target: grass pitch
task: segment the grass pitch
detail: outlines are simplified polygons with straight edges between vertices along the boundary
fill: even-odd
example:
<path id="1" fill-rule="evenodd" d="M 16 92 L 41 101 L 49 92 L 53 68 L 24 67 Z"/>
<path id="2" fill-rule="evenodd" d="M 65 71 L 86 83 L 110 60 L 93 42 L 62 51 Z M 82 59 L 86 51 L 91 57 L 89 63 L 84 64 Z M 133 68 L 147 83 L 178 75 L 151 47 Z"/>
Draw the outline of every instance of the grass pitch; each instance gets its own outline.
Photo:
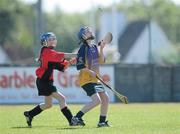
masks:
<path id="1" fill-rule="evenodd" d="M 84 118 L 86 125 L 85 127 L 69 127 L 67 122 L 59 110 L 58 105 L 55 105 L 50 109 L 37 116 L 34 119 L 32 124 L 33 126 L 32 128 L 28 128 L 23 115 L 23 111 L 33 108 L 34 105 L 0 105 L 0 134 L 180 134 L 180 103 L 143 103 L 141 104 L 130 104 L 126 105 L 120 104 L 110 104 L 108 117 L 109 123 L 113 126 L 108 128 L 97 128 L 97 124 L 99 116 L 99 107 L 95 108 L 84 116 Z M 83 106 L 81 105 L 68 105 L 74 114 Z"/>

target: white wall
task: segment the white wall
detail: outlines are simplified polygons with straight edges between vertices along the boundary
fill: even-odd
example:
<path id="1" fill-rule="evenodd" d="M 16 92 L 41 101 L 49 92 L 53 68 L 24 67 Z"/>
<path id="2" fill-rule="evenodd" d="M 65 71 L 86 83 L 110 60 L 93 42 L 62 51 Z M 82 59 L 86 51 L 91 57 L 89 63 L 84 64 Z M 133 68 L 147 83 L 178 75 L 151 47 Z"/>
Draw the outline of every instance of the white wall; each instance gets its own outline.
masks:
<path id="1" fill-rule="evenodd" d="M 168 39 L 164 32 L 162 30 L 157 24 L 158 23 L 153 22 L 151 23 L 152 27 L 152 32 L 153 30 L 152 39 L 152 48 L 154 59 L 156 59 L 157 62 L 161 62 L 161 54 L 164 53 L 169 54 L 173 48 L 171 45 L 171 43 Z"/>
<path id="2" fill-rule="evenodd" d="M 135 63 L 140 63 L 138 64 L 148 63 L 148 31 L 145 29 L 137 40 L 128 53 L 124 60 L 125 63 L 130 63 L 128 64 Z"/>
<path id="3" fill-rule="evenodd" d="M 107 32 L 112 32 L 114 37 L 113 37 L 114 39 L 119 37 L 122 33 L 125 28 L 127 24 L 127 20 L 125 14 L 119 12 L 115 12 L 114 16 L 111 12 L 105 12 L 103 13 L 102 14 L 100 18 L 100 28 L 99 37 L 101 37 L 97 40 L 101 40 Z M 114 31 L 114 27 L 116 30 Z M 115 19 L 115 20 L 112 19 L 116 18 Z M 116 24 L 116 26 L 113 25 Z M 118 33 L 113 33 L 116 32 Z"/>
<path id="4" fill-rule="evenodd" d="M 134 63 L 145 64 L 149 62 L 148 60 L 149 50 L 149 30 L 147 25 L 146 27 L 133 46 L 128 53 L 124 60 L 125 63 Z M 171 48 L 170 43 L 166 36 L 160 27 L 155 22 L 151 22 L 151 44 L 152 56 L 155 61 L 155 63 L 160 63 L 161 61 L 161 53 L 162 51 L 166 51 L 167 54 L 169 52 L 166 50 L 170 50 L 172 47 Z"/>
<path id="5" fill-rule="evenodd" d="M 102 40 L 102 39 L 105 35 L 107 32 L 111 32 L 113 35 L 113 39 L 110 45 L 106 46 L 104 50 L 104 54 L 105 54 L 107 61 L 111 62 L 109 63 L 114 63 L 119 62 L 120 56 L 120 54 L 118 50 L 118 38 L 123 32 L 127 25 L 127 20 L 125 14 L 120 12 L 115 12 L 116 11 L 112 12 L 104 12 L 101 14 L 100 21 L 100 28 L 99 37 L 98 41 Z"/>

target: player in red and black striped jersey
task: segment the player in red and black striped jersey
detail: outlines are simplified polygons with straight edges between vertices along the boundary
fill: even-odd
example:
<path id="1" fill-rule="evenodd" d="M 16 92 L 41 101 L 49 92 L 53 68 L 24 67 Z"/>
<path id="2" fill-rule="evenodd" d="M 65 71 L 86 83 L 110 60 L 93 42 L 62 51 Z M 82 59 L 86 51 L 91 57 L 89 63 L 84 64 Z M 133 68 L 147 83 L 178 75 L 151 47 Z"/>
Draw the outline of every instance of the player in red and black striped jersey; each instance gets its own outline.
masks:
<path id="1" fill-rule="evenodd" d="M 59 52 L 56 51 L 52 48 L 56 47 L 57 42 L 55 34 L 51 32 L 50 32 L 43 34 L 41 37 L 41 45 L 43 45 L 40 52 L 38 60 L 40 66 L 37 68 L 36 72 L 37 80 L 36 78 L 36 83 L 38 91 L 38 95 L 40 96 L 44 96 L 44 103 L 42 103 L 38 105 L 31 110 L 23 112 L 26 118 L 28 126 L 30 127 L 32 126 L 31 122 L 32 122 L 33 117 L 39 114 L 43 111 L 52 107 L 52 98 L 54 98 L 58 100 L 60 107 L 61 111 L 68 121 L 70 125 L 74 125 L 71 123 L 72 115 L 72 114 L 66 103 L 65 96 L 57 90 L 55 86 L 53 84 L 53 72 L 55 69 L 60 71 L 64 71 L 67 68 L 72 64 L 75 64 L 76 60 L 77 59 L 72 57 L 76 57 L 76 54 Z M 72 59 L 69 61 L 65 60 L 65 58 L 70 58 L 73 58 Z"/>

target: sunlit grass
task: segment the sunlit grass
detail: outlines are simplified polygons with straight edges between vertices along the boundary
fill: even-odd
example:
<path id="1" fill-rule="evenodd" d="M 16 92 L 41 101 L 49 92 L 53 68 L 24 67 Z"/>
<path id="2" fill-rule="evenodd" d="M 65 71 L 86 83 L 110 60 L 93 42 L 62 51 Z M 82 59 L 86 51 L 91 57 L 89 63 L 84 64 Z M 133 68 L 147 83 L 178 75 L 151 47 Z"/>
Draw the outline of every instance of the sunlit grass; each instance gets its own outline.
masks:
<path id="1" fill-rule="evenodd" d="M 25 119 L 23 115 L 23 111 L 33 108 L 33 105 L 0 105 L 0 134 L 77 134 L 136 134 L 180 134 L 180 103 L 153 103 L 155 104 L 147 103 L 142 104 L 130 104 L 126 105 L 120 104 L 110 104 L 109 112 L 108 117 L 109 123 L 113 126 L 109 128 L 97 128 L 97 125 L 99 117 L 99 107 L 95 108 L 84 116 L 84 118 L 86 125 L 85 127 L 70 127 L 60 111 L 58 105 L 56 105 L 52 108 L 44 112 L 36 117 L 33 121 L 33 128 L 28 128 L 26 124 Z M 74 114 L 83 106 L 81 105 L 68 105 Z"/>

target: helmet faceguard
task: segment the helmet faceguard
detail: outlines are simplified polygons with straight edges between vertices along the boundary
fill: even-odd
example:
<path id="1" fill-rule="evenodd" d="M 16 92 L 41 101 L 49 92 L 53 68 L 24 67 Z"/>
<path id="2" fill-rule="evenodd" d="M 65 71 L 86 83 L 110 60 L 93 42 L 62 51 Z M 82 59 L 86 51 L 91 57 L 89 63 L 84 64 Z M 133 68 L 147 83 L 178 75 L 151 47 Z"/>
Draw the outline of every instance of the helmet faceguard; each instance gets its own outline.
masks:
<path id="1" fill-rule="evenodd" d="M 56 38 L 55 34 L 51 32 L 47 32 L 47 33 L 42 34 L 40 41 L 41 39 L 41 45 L 46 46 L 48 46 L 48 41 L 52 39 L 55 40 L 53 39 L 57 39 Z"/>
<path id="2" fill-rule="evenodd" d="M 82 27 L 78 33 L 78 39 L 80 40 L 80 44 L 82 42 L 84 42 L 88 40 L 94 40 L 95 37 L 93 31 L 92 33 L 92 29 L 90 27 L 84 26 L 86 27 Z"/>

